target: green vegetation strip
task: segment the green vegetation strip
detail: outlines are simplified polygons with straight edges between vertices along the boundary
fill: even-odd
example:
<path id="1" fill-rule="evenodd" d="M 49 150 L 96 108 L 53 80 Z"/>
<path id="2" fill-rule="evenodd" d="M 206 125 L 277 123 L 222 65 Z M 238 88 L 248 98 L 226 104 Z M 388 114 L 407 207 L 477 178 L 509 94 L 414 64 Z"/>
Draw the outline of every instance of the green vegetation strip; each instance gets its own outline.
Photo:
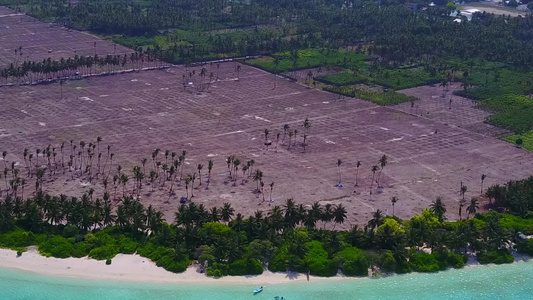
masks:
<path id="1" fill-rule="evenodd" d="M 74 197 L 56 197 L 40 194 L 34 198 L 23 201 L 18 197 L 14 200 L 7 198 L 0 206 L 0 246 L 13 249 L 21 256 L 28 246 L 37 245 L 41 255 L 62 258 L 87 256 L 111 264 L 114 257 L 119 253 L 131 254 L 135 252 L 171 272 L 183 272 L 194 260 L 204 267 L 208 276 L 243 275 L 262 274 L 265 265 L 272 272 L 296 271 L 318 276 L 334 276 L 340 268 L 346 276 L 367 276 L 370 266 L 377 266 L 381 272 L 430 272 L 463 267 L 466 261 L 465 253 L 470 249 L 475 252 L 480 263 L 508 263 L 514 260 L 506 246 L 509 240 L 514 241 L 520 251 L 531 254 L 533 247 L 530 241 L 518 239 L 516 233 L 533 234 L 533 177 L 523 180 L 509 183 L 505 186 L 493 186 L 488 189 L 487 196 L 494 200 L 494 209 L 504 208 L 517 214 L 501 214 L 494 211 L 484 214 L 475 214 L 479 207 L 477 199 L 473 198 L 465 209 L 466 219 L 446 223 L 446 208 L 439 198 L 419 215 L 407 220 L 386 216 L 378 209 L 363 230 L 355 226 L 348 230 L 326 230 L 321 227 L 334 227 L 345 222 L 347 211 L 341 204 L 321 206 L 317 201 L 309 210 L 288 199 L 282 207 L 276 205 L 266 214 L 258 213 L 246 219 L 240 214 L 235 215 L 230 204 L 208 210 L 201 204 L 190 203 L 179 207 L 173 224 L 164 223 L 161 213 L 151 207 L 145 208 L 139 201 L 125 197 L 117 207 L 115 215 L 108 204 L 99 199 L 93 200 L 86 193 L 80 200 Z M 431 248 L 431 253 L 419 252 L 420 247 Z"/>
<path id="2" fill-rule="evenodd" d="M 525 133 L 533 128 L 533 99 L 524 96 L 508 94 L 485 99 L 480 101 L 482 107 L 496 114 L 490 116 L 488 120 L 489 123 L 497 126 L 507 128 L 517 133 Z"/>
<path id="3" fill-rule="evenodd" d="M 341 66 L 347 68 L 353 68 L 358 69 L 363 67 L 366 59 L 366 55 L 352 51 L 345 51 L 322 48 L 320 49 L 294 50 L 295 51 L 280 52 L 273 55 L 273 57 L 263 57 L 258 59 L 248 60 L 247 63 L 249 64 L 274 73 L 281 73 L 296 70 L 316 67 L 337 66 Z"/>
<path id="4" fill-rule="evenodd" d="M 504 140 L 510 143 L 517 144 L 517 140 L 519 145 L 528 150 L 533 151 L 533 131 L 529 131 L 521 135 L 510 135 L 503 138 L 503 140 Z M 523 141 L 520 144 L 519 140 Z"/>
<path id="5" fill-rule="evenodd" d="M 339 94 L 362 99 L 366 100 L 382 105 L 393 105 L 411 101 L 415 100 L 415 97 L 409 96 L 399 93 L 392 91 L 387 92 L 371 91 L 364 91 L 360 90 L 355 87 L 347 86 L 342 86 L 340 87 L 327 87 L 323 89 L 325 90 Z"/>

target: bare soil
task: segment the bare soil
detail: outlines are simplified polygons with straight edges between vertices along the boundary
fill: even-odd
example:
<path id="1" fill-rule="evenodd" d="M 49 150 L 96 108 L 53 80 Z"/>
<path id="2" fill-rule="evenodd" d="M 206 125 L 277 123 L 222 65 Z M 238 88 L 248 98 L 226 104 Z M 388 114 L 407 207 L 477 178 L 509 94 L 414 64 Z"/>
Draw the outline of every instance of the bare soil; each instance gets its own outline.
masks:
<path id="1" fill-rule="evenodd" d="M 8 66 L 12 63 L 17 64 L 25 61 L 41 61 L 48 58 L 55 60 L 77 56 L 93 56 L 96 54 L 100 56 L 124 54 L 133 52 L 133 50 L 102 39 L 91 34 L 70 29 L 50 23 L 43 23 L 29 16 L 18 13 L 5 7 L 0 7 L 0 68 Z M 18 51 L 20 46 L 23 51 Z"/>
<path id="2" fill-rule="evenodd" d="M 355 99 L 338 102 L 335 95 L 278 78 L 277 88 L 272 90 L 274 75 L 245 65 L 236 73 L 235 63 L 223 63 L 219 68 L 207 66 L 208 72 L 218 73 L 219 81 L 212 84 L 202 92 L 192 86 L 201 86 L 200 67 L 196 68 L 189 88 L 184 91 L 181 83 L 185 68 L 179 67 L 168 69 L 99 77 L 64 83 L 64 99 L 60 100 L 59 84 L 0 88 L 0 137 L 2 148 L 8 151 L 7 163 L 14 161 L 24 170 L 23 148 L 28 148 L 32 152 L 49 144 L 58 149 L 60 142 L 66 142 L 65 153 L 69 153 L 69 140 L 95 142 L 98 135 L 104 139 L 99 148 L 105 158 L 107 145 L 112 145 L 111 151 L 116 155 L 110 173 L 114 174 L 118 163 L 127 174 L 144 157 L 148 158 L 146 174 L 151 168 L 151 153 L 156 148 L 178 152 L 187 151 L 185 174 L 194 173 L 198 163 L 204 164 L 205 175 L 208 159 L 215 160 L 210 189 L 206 191 L 205 176 L 201 187 L 196 180 L 193 201 L 209 207 L 229 202 L 240 212 L 248 215 L 257 210 L 269 210 L 269 183 L 276 182 L 272 193 L 273 205 L 282 205 L 288 197 L 308 206 L 315 201 L 345 205 L 349 212 L 347 224 L 366 222 L 375 208 L 392 213 L 390 197 L 397 196 L 396 215 L 407 218 L 419 213 L 438 196 L 443 196 L 450 220 L 458 218 L 459 190 L 461 181 L 468 187 L 467 198 L 480 195 L 480 174 L 487 174 L 484 187 L 531 175 L 533 161 L 526 150 L 518 149 L 487 134 L 470 131 L 468 126 L 482 122 L 487 113 L 455 100 L 450 111 L 447 98 L 441 98 L 442 88 L 423 87 L 402 91 L 422 98 L 416 104 L 418 112 L 412 112 L 409 103 L 391 107 L 380 107 L 366 101 Z M 71 180 L 69 172 L 46 176 L 44 190 L 76 196 L 93 187 L 98 198 L 103 194 L 102 175 L 90 184 L 86 175 Z M 262 202 L 262 195 L 253 192 L 257 184 L 250 180 L 242 184 L 242 171 L 235 187 L 228 180 L 228 170 L 224 159 L 230 155 L 237 155 L 243 163 L 254 158 L 256 167 L 264 172 L 266 202 Z M 158 182 L 156 191 L 151 193 L 146 179 L 141 194 L 143 202 L 163 211 L 170 222 L 179 204 L 178 198 L 186 195 L 184 185 L 176 187 L 176 195 L 169 195 L 169 182 Z M 384 153 L 390 160 L 381 175 L 382 192 L 378 192 L 374 183 L 372 196 L 369 192 L 372 176 L 371 168 Z M 299 131 L 296 144 L 288 148 L 288 139 L 275 150 L 275 137 L 285 123 Z M 305 154 L 301 145 L 303 129 L 300 124 L 308 117 L 313 125 L 308 133 L 308 146 Z M 267 152 L 264 145 L 264 131 L 267 127 L 274 142 Z M 336 159 L 341 159 L 342 188 L 335 187 L 339 180 Z M 355 187 L 356 161 L 361 161 L 358 186 Z M 26 196 L 35 190 L 31 179 L 26 186 Z M 130 175 L 126 193 L 133 193 L 133 179 Z M 122 194 L 122 187 L 117 188 L 117 197 Z M 45 159 L 40 156 L 40 164 L 44 165 Z M 158 160 L 165 162 L 161 153 Z M 61 166 L 59 154 L 56 163 Z"/>

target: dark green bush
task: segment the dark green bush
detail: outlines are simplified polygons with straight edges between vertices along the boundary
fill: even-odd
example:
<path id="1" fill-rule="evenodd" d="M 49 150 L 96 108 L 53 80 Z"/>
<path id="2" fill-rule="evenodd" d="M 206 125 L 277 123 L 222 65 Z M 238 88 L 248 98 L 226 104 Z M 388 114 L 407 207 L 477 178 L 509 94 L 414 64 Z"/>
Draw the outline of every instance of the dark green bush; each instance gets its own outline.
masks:
<path id="1" fill-rule="evenodd" d="M 344 275 L 351 276 L 367 276 L 370 264 L 363 250 L 359 249 L 355 247 L 349 247 L 336 254 L 334 260 L 342 271 Z"/>
<path id="2" fill-rule="evenodd" d="M 120 253 L 129 254 L 134 254 L 137 249 L 138 245 L 139 244 L 130 238 L 124 236 L 120 236 L 118 239 L 118 243 L 119 251 Z"/>
<path id="3" fill-rule="evenodd" d="M 395 271 L 397 267 L 397 263 L 391 251 L 387 250 L 379 256 L 379 260 L 378 264 L 383 271 L 388 272 L 393 272 Z"/>
<path id="4" fill-rule="evenodd" d="M 63 228 L 63 234 L 62 232 L 63 237 L 68 238 L 74 237 L 79 234 L 79 230 L 77 226 L 73 225 L 68 225 Z"/>
<path id="5" fill-rule="evenodd" d="M 423 253 L 418 253 L 412 256 L 410 260 L 410 264 L 411 264 L 413 270 L 419 272 L 435 272 L 439 270 L 441 268 L 438 260 L 437 259 L 435 254 L 430 254 L 422 252 Z"/>
<path id="6" fill-rule="evenodd" d="M 455 268 L 460 268 L 464 267 L 467 261 L 468 261 L 468 257 L 465 255 L 458 254 L 451 252 L 449 252 L 447 256 L 447 264 L 452 267 Z"/>
<path id="7" fill-rule="evenodd" d="M 206 270 L 206 275 L 209 276 L 219 278 L 217 277 L 222 277 L 223 275 L 221 271 L 221 270 L 212 267 L 208 267 Z"/>
<path id="8" fill-rule="evenodd" d="M 51 238 L 39 245 L 39 250 L 41 254 L 47 257 L 51 257 L 49 256 L 60 258 L 65 258 L 70 257 L 74 247 L 68 240 L 61 236 L 57 235 L 51 237 Z"/>
<path id="9" fill-rule="evenodd" d="M 106 261 L 106 265 L 111 265 L 112 261 L 111 259 L 107 259 Z"/>
<path id="10" fill-rule="evenodd" d="M 229 275 L 235 276 L 250 275 L 258 275 L 263 273 L 263 266 L 258 260 L 254 259 L 243 259 L 235 261 L 229 265 Z"/>
<path id="11" fill-rule="evenodd" d="M 325 251 L 322 243 L 318 241 L 313 241 L 306 243 L 308 251 L 305 256 L 304 261 L 307 266 L 310 274 L 318 276 L 332 276 L 338 273 L 338 269 L 333 260 L 329 259 L 326 251 Z"/>
<path id="12" fill-rule="evenodd" d="M 487 264 L 491 263 L 498 264 L 510 263 L 514 262 L 514 258 L 509 251 L 510 250 L 504 249 L 498 249 L 496 250 L 486 251 L 478 253 L 477 257 L 479 262 L 482 264 Z"/>
<path id="13" fill-rule="evenodd" d="M 156 262 L 156 266 L 162 267 L 166 270 L 171 272 L 178 273 L 184 272 L 187 268 L 189 264 L 189 261 L 179 261 L 174 258 L 170 256 L 165 256 L 161 258 Z"/>
<path id="14" fill-rule="evenodd" d="M 517 243 L 516 248 L 518 252 L 527 254 L 531 256 L 533 256 L 533 239 L 526 239 L 528 240 L 523 240 Z"/>
<path id="15" fill-rule="evenodd" d="M 92 249 L 89 253 L 89 257 L 93 258 L 97 260 L 111 259 L 117 255 L 119 251 L 117 247 L 112 245 L 107 245 L 99 247 Z"/>
<path id="16" fill-rule="evenodd" d="M 88 256 L 90 251 L 91 251 L 92 247 L 93 246 L 86 242 L 84 242 L 74 243 L 73 248 L 71 254 L 74 257 L 80 258 L 83 257 Z"/>
<path id="17" fill-rule="evenodd" d="M 27 247 L 35 244 L 36 236 L 31 232 L 25 231 L 21 229 L 16 230 L 8 233 L 0 234 L 0 246 L 12 249 L 19 247 Z"/>

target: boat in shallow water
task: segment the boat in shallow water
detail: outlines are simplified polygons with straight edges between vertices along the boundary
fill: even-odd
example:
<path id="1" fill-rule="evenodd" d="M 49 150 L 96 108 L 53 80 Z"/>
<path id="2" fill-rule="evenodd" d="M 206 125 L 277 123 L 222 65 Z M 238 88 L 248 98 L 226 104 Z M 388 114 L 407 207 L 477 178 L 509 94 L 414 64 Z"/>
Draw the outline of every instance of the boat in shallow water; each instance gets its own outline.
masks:
<path id="1" fill-rule="evenodd" d="M 263 287 L 262 286 L 258 288 L 253 291 L 253 293 L 254 295 L 259 293 L 263 291 Z"/>

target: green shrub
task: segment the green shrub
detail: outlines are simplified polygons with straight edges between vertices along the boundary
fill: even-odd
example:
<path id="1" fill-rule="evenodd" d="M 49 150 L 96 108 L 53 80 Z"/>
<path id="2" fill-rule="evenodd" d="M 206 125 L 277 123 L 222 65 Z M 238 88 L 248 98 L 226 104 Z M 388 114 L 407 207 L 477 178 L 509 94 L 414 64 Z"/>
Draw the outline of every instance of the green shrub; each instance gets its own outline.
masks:
<path id="1" fill-rule="evenodd" d="M 523 240 L 517 243 L 516 248 L 518 252 L 527 254 L 531 256 L 533 256 L 533 239 L 526 239 L 528 240 Z"/>
<path id="2" fill-rule="evenodd" d="M 293 62 L 294 54 L 288 51 L 274 54 L 273 56 L 278 58 L 278 63 L 276 66 L 274 57 L 263 57 L 246 61 L 246 63 L 274 73 L 281 73 L 289 71 L 315 67 L 324 66 L 324 67 L 341 66 L 345 68 L 356 69 L 361 69 L 366 67 L 365 65 L 366 55 L 352 51 L 339 51 L 327 49 L 308 49 L 304 50 L 298 50 L 297 53 L 296 64 Z"/>
<path id="3" fill-rule="evenodd" d="M 112 245 L 105 245 L 107 246 L 103 246 L 92 249 L 89 253 L 89 257 L 90 257 L 97 260 L 113 259 L 118 253 L 118 248 Z"/>
<path id="4" fill-rule="evenodd" d="M 90 250 L 91 252 L 92 247 L 93 246 L 86 242 L 78 242 L 73 245 L 73 250 L 72 248 L 71 256 L 78 258 L 84 257 L 89 255 Z"/>
<path id="5" fill-rule="evenodd" d="M 217 277 L 222 277 L 223 275 L 221 271 L 221 270 L 212 267 L 208 267 L 206 270 L 206 275 L 209 276 L 219 278 Z"/>
<path id="6" fill-rule="evenodd" d="M 448 265 L 454 268 L 463 268 L 468 260 L 468 258 L 466 255 L 456 254 L 452 252 L 449 252 L 447 256 L 447 261 Z"/>
<path id="7" fill-rule="evenodd" d="M 65 258 L 70 257 L 74 247 L 68 240 L 61 236 L 56 235 L 39 245 L 39 251 L 43 256 L 50 257 L 50 256 L 58 258 Z"/>
<path id="8" fill-rule="evenodd" d="M 288 261 L 289 263 L 288 245 L 283 245 L 269 262 L 268 267 L 268 269 L 272 272 L 283 272 L 287 271 Z"/>
<path id="9" fill-rule="evenodd" d="M 339 252 L 335 255 L 334 260 L 342 271 L 344 275 L 351 276 L 367 276 L 370 264 L 366 256 L 364 251 L 355 247 L 349 247 Z"/>
<path id="10" fill-rule="evenodd" d="M 189 264 L 189 260 L 183 261 L 178 261 L 174 258 L 170 256 L 164 256 L 159 259 L 156 263 L 157 266 L 162 267 L 166 270 L 171 272 L 178 273 L 184 272 L 187 268 Z"/>
<path id="11" fill-rule="evenodd" d="M 307 245 L 308 251 L 304 259 L 305 264 L 308 266 L 310 274 L 318 276 L 332 276 L 337 274 L 338 270 L 332 259 L 328 259 L 328 253 L 324 250 L 322 242 L 316 241 L 312 241 L 305 244 Z"/>
<path id="12" fill-rule="evenodd" d="M 27 247 L 35 244 L 36 236 L 31 232 L 25 231 L 21 229 L 16 230 L 8 233 L 0 234 L 0 246 L 12 249 L 19 247 Z"/>
<path id="13" fill-rule="evenodd" d="M 137 249 L 138 245 L 139 244 L 130 238 L 121 235 L 118 241 L 119 252 L 121 253 L 128 254 L 134 254 Z"/>
<path id="14" fill-rule="evenodd" d="M 419 272 L 435 272 L 439 270 L 440 268 L 439 262 L 437 259 L 435 254 L 430 254 L 422 252 L 423 253 L 418 253 L 412 256 L 409 262 L 410 262 L 411 265 L 413 270 Z"/>
<path id="15" fill-rule="evenodd" d="M 442 79 L 442 74 L 436 74 L 435 76 L 431 76 L 431 74 L 425 70 L 420 68 L 400 68 L 398 69 L 385 69 L 380 72 L 376 74 L 372 77 L 371 81 L 380 85 L 397 90 L 409 88 L 423 85 L 439 83 Z"/>
<path id="16" fill-rule="evenodd" d="M 351 85 L 353 84 L 364 83 L 368 81 L 368 78 L 364 77 L 364 76 L 345 71 L 345 72 L 335 74 L 331 74 L 317 77 L 316 80 L 328 84 L 338 86 Z"/>
<path id="17" fill-rule="evenodd" d="M 493 250 L 481 252 L 477 254 L 478 261 L 482 264 L 487 264 L 491 263 L 498 264 L 510 263 L 514 262 L 514 258 L 509 251 L 510 250 L 504 249 L 496 249 L 498 250 Z"/>
<path id="18" fill-rule="evenodd" d="M 392 252 L 389 250 L 387 250 L 379 256 L 379 260 L 378 264 L 383 271 L 388 272 L 393 272 L 395 271 L 397 267 L 397 263 L 394 257 Z"/>
<path id="19" fill-rule="evenodd" d="M 395 271 L 398 274 L 410 273 L 412 271 L 411 266 L 408 261 L 404 260 L 399 260 L 401 261 L 397 261 L 397 265 Z"/>
<path id="20" fill-rule="evenodd" d="M 111 259 L 107 259 L 106 261 L 106 265 L 111 265 L 112 261 Z"/>
<path id="21" fill-rule="evenodd" d="M 263 267 L 261 263 L 257 260 L 253 259 L 243 259 L 235 261 L 229 265 L 229 270 L 228 274 L 233 276 L 252 275 L 258 275 L 263 273 Z"/>
<path id="22" fill-rule="evenodd" d="M 351 86 L 344 86 L 340 87 L 327 87 L 323 89 L 335 93 L 366 100 L 385 106 L 398 104 L 411 101 L 415 99 L 414 97 L 391 91 L 392 92 L 366 91 L 360 90 L 355 87 Z"/>
<path id="23" fill-rule="evenodd" d="M 68 225 L 63 228 L 63 234 L 62 232 L 63 237 L 67 238 L 74 237 L 79 234 L 79 230 L 77 226 L 73 225 Z"/>
<path id="24" fill-rule="evenodd" d="M 517 216 L 510 214 L 501 214 L 500 225 L 505 229 L 511 231 L 519 231 L 527 235 L 533 234 L 533 218 L 521 218 Z"/>

